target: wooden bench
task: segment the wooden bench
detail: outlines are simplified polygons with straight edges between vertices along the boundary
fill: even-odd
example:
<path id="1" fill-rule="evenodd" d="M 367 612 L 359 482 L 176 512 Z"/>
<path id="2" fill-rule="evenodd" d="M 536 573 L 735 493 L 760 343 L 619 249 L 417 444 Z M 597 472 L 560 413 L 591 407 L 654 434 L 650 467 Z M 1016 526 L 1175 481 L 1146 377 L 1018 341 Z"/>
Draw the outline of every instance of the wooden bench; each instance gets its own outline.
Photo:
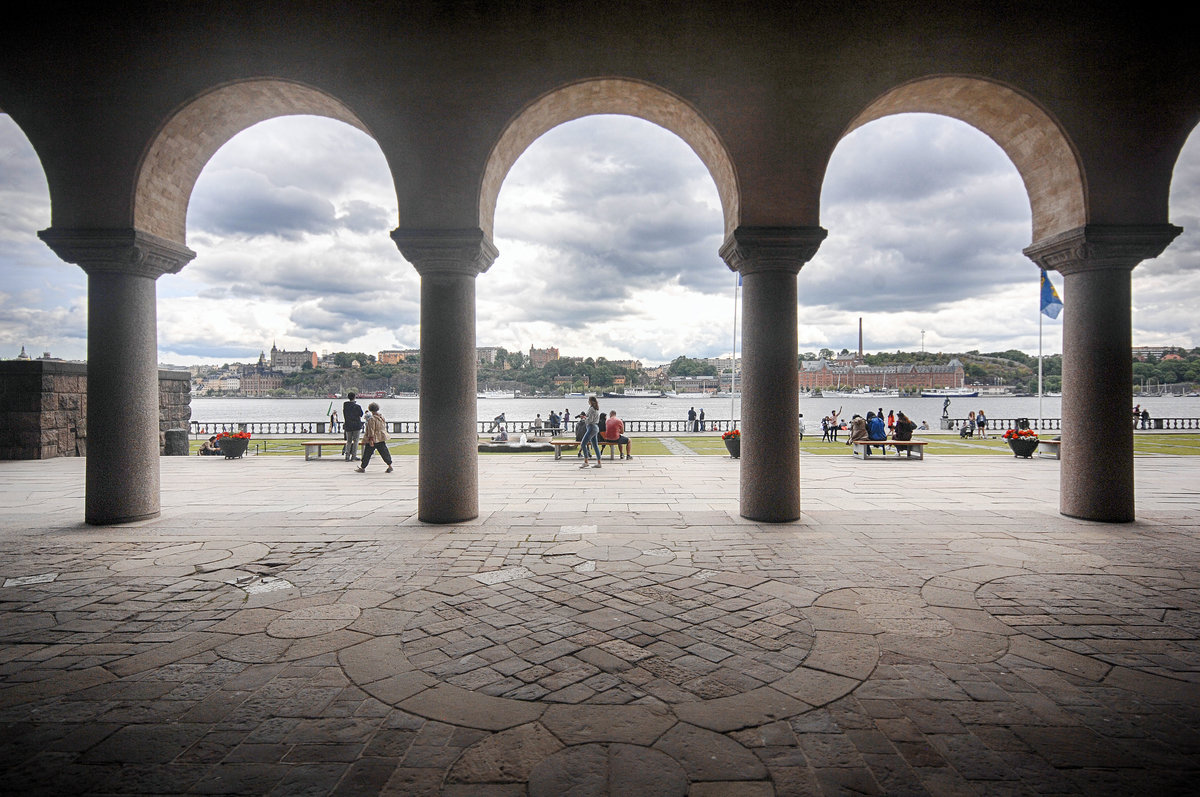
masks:
<path id="1" fill-rule="evenodd" d="M 1061 455 L 1060 449 L 1061 445 L 1061 440 L 1051 440 L 1039 439 L 1038 454 L 1039 457 L 1052 458 L 1056 460 L 1061 460 Z"/>
<path id="2" fill-rule="evenodd" d="M 576 448 L 581 444 L 572 438 L 556 438 L 550 440 L 550 445 L 554 446 L 555 455 L 555 459 L 561 459 L 561 453 L 563 448 Z M 614 450 L 618 448 L 620 444 L 614 441 L 599 439 L 597 441 L 600 447 L 602 457 L 605 447 L 609 447 L 609 459 L 614 460 Z"/>
<path id="3" fill-rule="evenodd" d="M 346 444 L 345 440 L 324 440 L 322 441 L 304 441 L 303 444 L 305 452 L 305 460 L 308 461 L 314 458 L 321 458 L 322 454 L 322 450 L 324 446 L 335 446 L 342 452 Z"/>
<path id="4" fill-rule="evenodd" d="M 924 448 L 929 442 L 916 440 L 902 441 L 888 440 L 884 441 L 875 440 L 857 441 L 852 444 L 853 456 L 863 459 L 872 458 L 870 447 L 881 447 L 881 452 L 877 457 L 886 458 L 887 447 L 892 445 L 896 450 L 896 459 L 902 458 L 902 449 L 906 449 L 907 458 L 915 458 L 923 460 Z"/>

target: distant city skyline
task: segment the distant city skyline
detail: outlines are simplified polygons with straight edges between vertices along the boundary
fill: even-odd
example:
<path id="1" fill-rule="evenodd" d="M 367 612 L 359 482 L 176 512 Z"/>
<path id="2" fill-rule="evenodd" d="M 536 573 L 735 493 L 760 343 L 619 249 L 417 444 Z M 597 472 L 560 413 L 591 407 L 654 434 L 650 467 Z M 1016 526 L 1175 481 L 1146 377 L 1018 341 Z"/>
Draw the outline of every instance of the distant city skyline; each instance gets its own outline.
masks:
<path id="1" fill-rule="evenodd" d="M 732 338 L 734 276 L 716 254 L 724 234 L 715 185 L 695 154 L 671 132 L 631 117 L 597 116 L 569 122 L 545 134 L 521 156 L 506 179 L 497 206 L 495 241 L 501 257 L 478 281 L 478 344 L 528 352 L 529 346 L 658 364 L 682 355 L 699 358 L 730 355 Z M 198 179 L 188 209 L 188 244 L 199 256 L 180 273 L 158 280 L 159 360 L 183 365 L 255 360 L 272 340 L 287 349 L 369 352 L 418 346 L 420 281 L 387 236 L 397 221 L 395 193 L 382 155 L 370 136 L 335 121 L 310 117 L 289 117 L 261 123 L 240 134 L 217 153 Z M 864 317 L 866 351 L 1006 351 L 1037 352 L 1037 268 L 1020 253 L 1030 238 L 1029 204 L 1017 171 L 994 142 L 962 123 L 942 117 L 913 114 L 880 119 L 851 133 L 837 147 L 827 169 L 820 219 L 830 236 L 799 276 L 799 351 L 857 349 L 857 318 Z M 48 189 L 36 155 L 11 118 L 0 117 L 0 357 L 11 358 L 24 346 L 29 356 L 86 357 L 86 277 L 78 267 L 60 262 L 35 236 L 50 223 Z M 1200 346 L 1192 309 L 1200 295 L 1200 145 L 1194 132 L 1176 165 L 1169 219 L 1185 231 L 1159 258 L 1133 271 L 1133 344 Z M 1044 322 L 1044 352 L 1061 352 L 1061 318 Z M 1051 274 L 1067 307 L 1072 307 L 1059 275 Z"/>

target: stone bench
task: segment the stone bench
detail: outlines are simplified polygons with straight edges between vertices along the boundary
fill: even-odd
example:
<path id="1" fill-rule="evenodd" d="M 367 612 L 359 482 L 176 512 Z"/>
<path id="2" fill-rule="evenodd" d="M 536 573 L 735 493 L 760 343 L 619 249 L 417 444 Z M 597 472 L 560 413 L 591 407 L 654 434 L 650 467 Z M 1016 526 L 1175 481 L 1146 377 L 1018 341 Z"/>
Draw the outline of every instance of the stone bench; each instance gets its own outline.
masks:
<path id="1" fill-rule="evenodd" d="M 864 459 L 873 458 L 870 449 L 877 446 L 882 450 L 877 456 L 881 459 L 886 458 L 888 446 L 892 446 L 896 451 L 895 459 L 908 458 L 924 459 L 924 448 L 928 443 L 928 441 L 865 440 L 852 442 L 852 452 L 854 457 Z M 906 457 L 901 456 L 906 453 Z"/>
<path id="2" fill-rule="evenodd" d="M 323 446 L 336 446 L 342 453 L 346 444 L 345 440 L 325 440 L 323 441 L 304 441 L 302 444 L 304 447 L 306 461 L 316 458 L 321 458 Z"/>

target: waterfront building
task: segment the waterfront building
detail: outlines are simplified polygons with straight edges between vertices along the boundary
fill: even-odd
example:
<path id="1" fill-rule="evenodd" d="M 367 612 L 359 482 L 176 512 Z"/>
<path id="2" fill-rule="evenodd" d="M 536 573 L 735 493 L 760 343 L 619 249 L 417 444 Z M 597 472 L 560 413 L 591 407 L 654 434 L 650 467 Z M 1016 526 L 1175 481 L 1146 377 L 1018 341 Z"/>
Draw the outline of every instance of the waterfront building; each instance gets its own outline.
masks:
<path id="1" fill-rule="evenodd" d="M 403 350 L 382 350 L 377 353 L 377 363 L 385 365 L 394 365 L 403 362 L 408 358 L 420 354 L 419 349 L 407 349 Z"/>
<path id="2" fill-rule="evenodd" d="M 281 373 L 293 373 L 303 369 L 305 362 L 314 369 L 318 363 L 318 357 L 316 353 L 306 348 L 302 351 L 288 351 L 279 349 L 273 342 L 270 357 L 270 368 Z"/>
<path id="3" fill-rule="evenodd" d="M 553 361 L 560 359 L 559 348 L 553 347 L 542 349 L 538 349 L 531 346 L 529 351 L 530 365 L 534 368 L 541 368 Z"/>
<path id="4" fill-rule="evenodd" d="M 949 363 L 942 365 L 889 364 L 877 366 L 854 364 L 831 363 L 824 360 L 804 361 L 798 373 L 798 387 L 804 391 L 834 389 L 852 390 L 863 387 L 874 389 L 895 389 L 899 390 L 962 387 L 966 373 L 963 365 L 958 359 L 952 359 Z"/>

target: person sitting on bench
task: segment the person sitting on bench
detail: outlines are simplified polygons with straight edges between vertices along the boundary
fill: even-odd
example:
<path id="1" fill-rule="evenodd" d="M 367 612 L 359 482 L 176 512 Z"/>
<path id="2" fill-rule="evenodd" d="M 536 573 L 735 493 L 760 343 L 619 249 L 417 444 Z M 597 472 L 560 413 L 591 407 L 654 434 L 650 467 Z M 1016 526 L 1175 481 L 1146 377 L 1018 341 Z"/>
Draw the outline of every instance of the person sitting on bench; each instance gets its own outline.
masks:
<path id="1" fill-rule="evenodd" d="M 867 418 L 867 425 L 868 439 L 872 441 L 884 441 L 888 438 L 882 414 L 877 414 L 869 412 Z"/>
<path id="2" fill-rule="evenodd" d="M 911 441 L 913 432 L 918 427 L 901 411 L 898 415 L 895 425 L 893 440 L 898 441 Z M 912 447 L 905 447 L 897 446 L 897 452 L 902 450 L 909 451 Z"/>
<path id="3" fill-rule="evenodd" d="M 845 445 L 851 446 L 857 443 L 868 440 L 867 421 L 859 415 L 855 414 L 852 418 L 850 426 L 850 435 Z"/>
<path id="4" fill-rule="evenodd" d="M 620 459 L 632 459 L 631 450 L 631 444 L 629 438 L 623 434 L 624 430 L 624 423 L 619 419 L 614 411 L 609 413 L 606 423 L 606 439 L 612 442 L 616 445 L 619 452 L 624 451 L 620 455 Z"/>

